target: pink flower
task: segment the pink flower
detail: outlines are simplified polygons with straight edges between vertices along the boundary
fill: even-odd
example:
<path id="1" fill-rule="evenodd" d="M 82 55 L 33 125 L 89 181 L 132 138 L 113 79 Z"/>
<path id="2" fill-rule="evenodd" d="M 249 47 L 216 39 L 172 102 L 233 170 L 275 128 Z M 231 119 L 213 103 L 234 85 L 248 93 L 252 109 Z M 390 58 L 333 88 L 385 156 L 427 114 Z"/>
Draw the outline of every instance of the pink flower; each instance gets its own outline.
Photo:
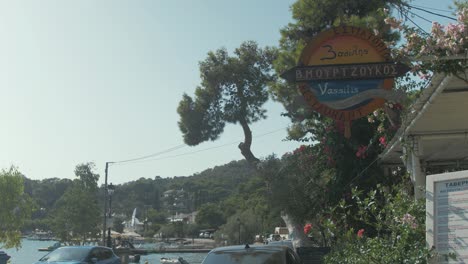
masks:
<path id="1" fill-rule="evenodd" d="M 379 141 L 382 146 L 386 147 L 387 145 L 386 139 L 385 136 L 383 136 L 379 138 Z"/>
<path id="2" fill-rule="evenodd" d="M 356 153 L 356 157 L 364 159 L 365 157 L 366 159 L 367 154 L 366 156 L 367 147 L 365 146 L 361 146 L 363 145 L 359 146 L 357 151 Z"/>
<path id="3" fill-rule="evenodd" d="M 300 147 L 295 150 L 294 149 L 294 154 L 297 154 L 302 152 L 305 151 L 306 147 L 307 146 L 301 145 Z"/>
<path id="4" fill-rule="evenodd" d="M 357 233 L 358 238 L 362 238 L 363 235 L 365 231 L 364 229 L 360 229 Z"/>
<path id="5" fill-rule="evenodd" d="M 464 23 L 467 16 L 468 10 L 467 8 L 464 8 L 460 11 L 459 11 L 457 19 L 459 21 L 457 22 Z"/>
<path id="6" fill-rule="evenodd" d="M 415 217 L 408 213 L 407 213 L 402 217 L 401 221 L 405 224 L 409 226 L 414 229 L 417 228 L 418 224 L 417 226 L 416 218 Z"/>
<path id="7" fill-rule="evenodd" d="M 312 224 L 309 223 L 305 225 L 304 228 L 304 233 L 307 234 L 309 233 L 312 228 Z"/>
<path id="8" fill-rule="evenodd" d="M 397 103 L 394 105 L 394 109 L 398 110 L 402 110 L 402 108 L 403 108 L 401 104 Z"/>

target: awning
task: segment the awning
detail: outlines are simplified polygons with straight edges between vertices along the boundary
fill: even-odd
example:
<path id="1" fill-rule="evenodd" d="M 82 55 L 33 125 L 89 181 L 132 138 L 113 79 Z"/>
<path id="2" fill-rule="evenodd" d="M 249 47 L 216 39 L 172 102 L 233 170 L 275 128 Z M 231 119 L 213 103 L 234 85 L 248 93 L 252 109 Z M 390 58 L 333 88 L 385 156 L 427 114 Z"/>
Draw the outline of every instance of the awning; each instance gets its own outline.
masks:
<path id="1" fill-rule="evenodd" d="M 468 163 L 468 83 L 465 81 L 455 76 L 447 76 L 444 74 L 436 74 L 432 79 L 430 84 L 412 106 L 409 110 L 409 113 L 394 137 L 380 156 L 382 163 L 389 165 L 404 165 L 401 157 L 403 154 L 403 146 L 410 144 L 413 139 L 419 140 L 419 157 L 427 166 L 436 165 Z"/>

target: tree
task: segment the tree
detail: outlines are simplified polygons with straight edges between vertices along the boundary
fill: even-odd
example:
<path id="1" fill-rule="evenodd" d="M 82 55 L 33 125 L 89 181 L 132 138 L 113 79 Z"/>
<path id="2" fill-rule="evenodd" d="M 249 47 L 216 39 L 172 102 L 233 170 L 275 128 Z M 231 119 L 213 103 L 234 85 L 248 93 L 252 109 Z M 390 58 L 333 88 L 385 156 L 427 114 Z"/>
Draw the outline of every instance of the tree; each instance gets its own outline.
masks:
<path id="1" fill-rule="evenodd" d="M 350 24 L 356 26 L 360 26 L 376 30 L 383 39 L 390 41 L 395 41 L 399 39 L 399 32 L 392 32 L 389 26 L 384 23 L 385 14 L 383 9 L 390 9 L 394 6 L 400 5 L 405 1 L 399 0 L 388 0 L 384 1 L 378 0 L 298 0 L 291 6 L 292 16 L 295 21 L 289 24 L 281 30 L 281 38 L 279 44 L 278 55 L 274 62 L 274 68 L 277 74 L 281 74 L 295 66 L 299 60 L 301 53 L 307 42 L 320 32 L 331 26 L 337 26 L 343 24 Z M 311 140 L 307 135 L 314 134 L 316 128 L 316 124 L 322 122 L 324 118 L 314 112 L 305 104 L 294 83 L 285 82 L 283 79 L 277 79 L 277 82 L 271 85 L 270 91 L 276 101 L 281 102 L 287 111 L 286 115 L 288 115 L 294 123 L 289 132 L 291 139 L 307 141 Z M 313 141 L 318 139 L 312 138 Z"/>
<path id="2" fill-rule="evenodd" d="M 99 178 L 99 175 L 94 173 L 93 171 L 95 168 L 95 164 L 92 162 L 88 162 L 90 163 L 85 163 L 77 165 L 75 169 L 75 174 L 79 179 L 78 183 L 86 190 L 87 190 L 91 192 L 96 192 L 98 187 L 97 182 Z"/>
<path id="3" fill-rule="evenodd" d="M 228 219 L 227 223 L 222 226 L 215 234 L 215 239 L 219 242 L 226 239 L 229 244 L 239 244 L 239 239 L 241 243 L 247 243 L 251 244 L 255 241 L 255 236 L 262 232 L 261 227 L 259 224 L 261 221 L 261 217 L 255 213 L 255 211 L 251 209 L 247 210 L 232 216 Z"/>
<path id="4" fill-rule="evenodd" d="M 161 224 L 165 224 L 169 215 L 167 213 L 153 209 L 154 208 L 149 208 L 147 211 L 147 218 L 149 222 Z"/>
<path id="5" fill-rule="evenodd" d="M 225 220 L 218 206 L 214 204 L 205 204 L 199 210 L 196 218 L 196 222 L 200 227 L 205 228 L 215 228 L 225 223 Z"/>
<path id="6" fill-rule="evenodd" d="M 113 222 L 113 229 L 117 232 L 122 233 L 124 230 L 124 225 L 123 223 L 124 219 L 121 219 L 123 218 L 116 216 L 118 217 L 114 217 Z"/>
<path id="7" fill-rule="evenodd" d="M 216 140 L 222 132 L 226 123 L 240 124 L 244 133 L 244 142 L 239 144 L 239 149 L 247 161 L 255 163 L 259 161 L 251 151 L 252 135 L 249 125 L 254 122 L 266 118 L 266 110 L 262 108 L 264 104 L 268 99 L 268 92 L 265 86 L 273 80 L 271 64 L 275 56 L 274 50 L 270 48 L 261 49 L 254 41 L 243 42 L 234 52 L 235 56 L 230 56 L 225 49 L 219 49 L 214 52 L 209 52 L 207 58 L 200 63 L 201 86 L 197 87 L 195 91 L 195 100 L 185 93 L 177 109 L 180 116 L 179 127 L 183 134 L 185 143 L 192 146 L 208 140 Z"/>
<path id="8" fill-rule="evenodd" d="M 281 160 L 267 159 L 260 173 L 267 180 L 271 195 L 272 206 L 285 212 L 289 223 L 294 222 L 290 229 L 299 230 L 300 226 L 310 221 L 315 221 L 326 207 L 338 203 L 341 198 L 350 195 L 352 185 L 358 185 L 367 190 L 379 182 L 386 181 L 377 163 L 373 162 L 384 146 L 385 140 L 379 141 L 378 122 L 372 123 L 364 118 L 353 120 L 350 139 L 344 138 L 344 124 L 330 119 L 314 111 L 308 106 L 296 87 L 297 84 L 278 79 L 269 89 L 275 100 L 282 103 L 293 123 L 288 132 L 290 139 L 306 142 L 310 142 L 310 146 L 304 146 L 284 156 Z M 323 30 L 344 24 L 368 28 L 390 44 L 399 39 L 399 32 L 391 30 L 390 26 L 384 22 L 387 9 L 391 10 L 404 4 L 403 0 L 390 0 L 386 1 L 374 0 L 298 0 L 290 7 L 294 21 L 282 29 L 277 58 L 274 62 L 274 68 L 277 74 L 281 74 L 297 65 L 302 51 L 308 41 Z M 399 127 L 393 126 L 388 131 L 395 131 Z M 389 121 L 383 117 L 382 122 L 388 125 Z"/>
<path id="9" fill-rule="evenodd" d="M 15 167 L 11 167 L 9 170 L 2 169 L 0 172 L 0 245 L 7 248 L 15 247 L 18 248 L 21 244 L 21 231 L 20 231 L 26 220 L 30 218 L 32 211 L 32 203 L 29 197 L 24 192 L 24 177 Z"/>
<path id="10" fill-rule="evenodd" d="M 84 241 L 90 237 L 97 237 L 99 232 L 100 216 L 100 209 L 97 200 L 97 181 L 100 175 L 93 173 L 94 163 L 78 164 L 75 170 L 76 177 L 78 177 L 57 202 L 56 207 L 54 221 L 54 233 L 63 241 Z"/>

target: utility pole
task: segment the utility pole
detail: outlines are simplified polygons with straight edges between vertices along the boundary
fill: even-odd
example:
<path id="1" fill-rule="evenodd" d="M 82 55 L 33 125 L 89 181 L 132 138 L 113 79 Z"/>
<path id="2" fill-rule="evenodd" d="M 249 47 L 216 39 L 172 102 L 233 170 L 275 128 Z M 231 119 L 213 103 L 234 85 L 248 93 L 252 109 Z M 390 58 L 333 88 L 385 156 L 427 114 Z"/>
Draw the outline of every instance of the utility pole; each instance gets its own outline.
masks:
<path id="1" fill-rule="evenodd" d="M 104 195 L 104 215 L 102 237 L 102 244 L 103 246 L 106 245 L 106 235 L 107 209 L 108 192 L 107 188 L 108 174 L 108 168 L 110 163 L 113 163 L 111 162 L 106 162 L 105 171 L 105 176 Z"/>

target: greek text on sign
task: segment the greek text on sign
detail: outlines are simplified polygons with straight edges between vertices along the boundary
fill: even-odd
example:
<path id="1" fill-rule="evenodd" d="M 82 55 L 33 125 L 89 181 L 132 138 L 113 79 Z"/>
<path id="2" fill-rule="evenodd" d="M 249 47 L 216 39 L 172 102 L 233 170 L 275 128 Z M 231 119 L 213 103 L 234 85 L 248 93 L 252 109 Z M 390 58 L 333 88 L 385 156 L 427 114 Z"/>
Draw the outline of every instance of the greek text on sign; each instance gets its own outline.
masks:
<path id="1" fill-rule="evenodd" d="M 334 80 L 357 79 L 380 79 L 391 78 L 404 75 L 407 71 L 408 67 L 402 64 L 388 63 L 372 63 L 368 64 L 340 65 L 315 66 L 297 67 L 286 73 L 282 76 L 289 80 L 298 82 L 305 81 Z M 292 71 L 294 71 L 294 76 L 292 75 Z"/>

